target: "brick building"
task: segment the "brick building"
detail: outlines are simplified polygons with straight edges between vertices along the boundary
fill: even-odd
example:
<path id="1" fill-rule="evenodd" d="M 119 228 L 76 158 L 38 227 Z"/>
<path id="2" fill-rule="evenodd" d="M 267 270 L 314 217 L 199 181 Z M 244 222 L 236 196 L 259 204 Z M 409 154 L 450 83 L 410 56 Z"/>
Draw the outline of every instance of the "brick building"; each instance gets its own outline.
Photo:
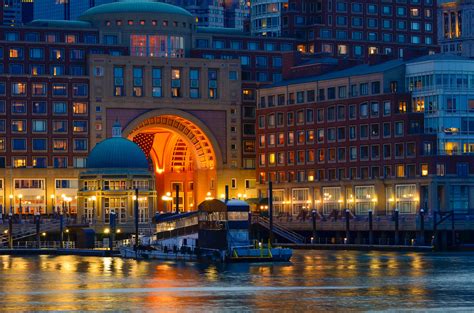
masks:
<path id="1" fill-rule="evenodd" d="M 427 68 L 437 69 L 438 73 L 446 73 L 456 60 L 444 60 L 444 56 L 432 56 L 408 61 L 398 60 L 357 66 L 324 74 L 283 81 L 259 90 L 259 104 L 257 112 L 257 172 L 259 179 L 261 195 L 265 197 L 268 180 L 274 182 L 274 204 L 276 212 L 298 216 L 302 211 L 316 209 L 321 213 L 328 215 L 347 208 L 356 215 L 364 215 L 371 211 L 378 215 L 391 215 L 396 208 L 401 214 L 417 214 L 422 207 L 427 213 L 436 210 L 455 210 L 459 213 L 468 213 L 474 200 L 473 175 L 473 161 L 469 151 L 467 120 L 462 133 L 467 139 L 461 135 L 461 122 L 446 130 L 447 121 L 432 120 L 433 115 L 456 120 L 455 115 L 471 116 L 468 106 L 471 93 L 458 100 L 459 107 L 448 109 L 453 100 L 435 99 L 418 95 L 413 90 L 427 96 L 432 87 L 441 93 L 452 94 L 454 86 L 444 85 L 442 79 L 437 82 L 421 82 L 418 75 L 407 73 L 427 73 Z M 457 143 L 455 138 L 464 138 L 463 144 Z M 455 94 L 463 95 L 462 85 Z M 453 146 L 460 147 L 453 154 Z"/>

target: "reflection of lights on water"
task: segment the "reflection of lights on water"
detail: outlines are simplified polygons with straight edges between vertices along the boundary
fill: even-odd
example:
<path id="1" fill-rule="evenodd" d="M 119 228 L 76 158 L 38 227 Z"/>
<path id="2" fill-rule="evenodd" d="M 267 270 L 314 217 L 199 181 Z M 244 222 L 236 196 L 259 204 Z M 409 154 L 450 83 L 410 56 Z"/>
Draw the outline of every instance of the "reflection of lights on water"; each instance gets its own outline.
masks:
<path id="1" fill-rule="evenodd" d="M 218 277 L 218 272 L 216 266 L 210 266 L 205 272 L 205 276 L 208 280 L 213 281 L 217 281 Z"/>

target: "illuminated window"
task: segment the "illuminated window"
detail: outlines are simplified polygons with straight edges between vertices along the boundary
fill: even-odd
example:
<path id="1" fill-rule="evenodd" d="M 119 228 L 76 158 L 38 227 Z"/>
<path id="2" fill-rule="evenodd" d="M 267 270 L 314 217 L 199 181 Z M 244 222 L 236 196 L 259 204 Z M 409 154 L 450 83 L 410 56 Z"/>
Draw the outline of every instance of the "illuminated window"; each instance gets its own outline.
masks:
<path id="1" fill-rule="evenodd" d="M 26 120 L 15 120 L 11 121 L 11 128 L 12 132 L 21 133 L 22 133 L 26 132 Z"/>
<path id="2" fill-rule="evenodd" d="M 399 102 L 398 111 L 400 113 L 406 113 L 407 111 L 407 102 L 405 101 L 401 101 Z"/>
<path id="3" fill-rule="evenodd" d="M 341 55 L 346 55 L 348 52 L 347 45 L 338 45 L 338 54 Z"/>
<path id="4" fill-rule="evenodd" d="M 412 184 L 405 185 L 395 185 L 396 207 L 400 213 L 405 214 L 415 213 L 417 202 L 419 201 L 416 188 L 416 185 Z"/>
<path id="5" fill-rule="evenodd" d="M 62 65 L 52 65 L 50 70 L 50 74 L 54 76 L 60 76 L 65 74 L 64 71 L 64 66 Z"/>
<path id="6" fill-rule="evenodd" d="M 10 59 L 20 60 L 23 59 L 23 48 L 10 48 L 9 51 L 9 55 Z"/>
<path id="7" fill-rule="evenodd" d="M 34 76 L 40 75 L 44 75 L 45 73 L 45 67 L 44 65 L 32 64 L 30 66 L 30 74 Z"/>
<path id="8" fill-rule="evenodd" d="M 172 69 L 171 72 L 171 93 L 172 97 L 181 97 L 181 82 L 180 78 L 181 74 L 181 70 L 179 69 Z"/>
<path id="9" fill-rule="evenodd" d="M 87 132 L 87 121 L 73 121 L 73 132 L 76 133 L 82 133 Z"/>
<path id="10" fill-rule="evenodd" d="M 53 139 L 53 151 L 67 151 L 67 139 Z"/>
<path id="11" fill-rule="evenodd" d="M 32 86 L 32 95 L 35 96 L 46 96 L 47 90 L 47 84 L 45 83 L 33 83 Z"/>
<path id="12" fill-rule="evenodd" d="M 396 165 L 396 176 L 400 178 L 403 177 L 405 177 L 405 169 L 404 165 Z"/>
<path id="13" fill-rule="evenodd" d="M 65 42 L 70 44 L 72 43 L 76 43 L 77 41 L 77 35 L 72 34 L 68 34 L 66 35 L 65 36 Z"/>
<path id="14" fill-rule="evenodd" d="M 375 209 L 375 205 L 377 201 L 375 190 L 374 186 L 355 186 L 355 210 L 356 214 L 368 214 L 369 211 L 373 211 Z"/>
<path id="15" fill-rule="evenodd" d="M 67 84 L 59 83 L 54 83 L 52 86 L 52 92 L 53 96 L 67 96 Z"/>
<path id="16" fill-rule="evenodd" d="M 73 113 L 74 115 L 78 115 L 87 114 L 87 112 L 88 104 L 84 102 L 74 102 L 73 105 Z"/>
<path id="17" fill-rule="evenodd" d="M 428 164 L 421 164 L 421 176 L 428 176 L 429 173 Z"/>
<path id="18" fill-rule="evenodd" d="M 16 168 L 26 168 L 26 157 L 14 157 L 13 160 L 13 167 Z"/>
<path id="19" fill-rule="evenodd" d="M 26 91 L 27 86 L 26 83 L 22 83 L 18 82 L 19 83 L 12 83 L 12 94 L 15 96 L 26 96 L 27 90 Z"/>
<path id="20" fill-rule="evenodd" d="M 143 95 L 143 68 L 141 67 L 134 67 L 133 70 L 133 96 L 136 97 L 142 97 Z"/>
<path id="21" fill-rule="evenodd" d="M 274 166 L 276 162 L 276 158 L 275 153 L 270 153 L 269 156 L 269 165 L 273 166 L 273 164 Z"/>
<path id="22" fill-rule="evenodd" d="M 209 69 L 208 72 L 208 95 L 210 99 L 216 99 L 217 97 L 217 81 L 218 71 L 214 69 Z"/>
<path id="23" fill-rule="evenodd" d="M 418 17 L 419 15 L 419 9 L 417 8 L 411 8 L 410 11 L 411 16 L 414 17 Z"/>
<path id="24" fill-rule="evenodd" d="M 114 66 L 114 96 L 125 96 L 124 79 L 124 69 L 125 68 L 116 66 L 115 68 Z"/>
<path id="25" fill-rule="evenodd" d="M 51 49 L 50 55 L 50 59 L 53 60 L 63 60 L 64 58 L 64 51 L 65 50 L 61 49 L 53 48 L 55 49 Z"/>

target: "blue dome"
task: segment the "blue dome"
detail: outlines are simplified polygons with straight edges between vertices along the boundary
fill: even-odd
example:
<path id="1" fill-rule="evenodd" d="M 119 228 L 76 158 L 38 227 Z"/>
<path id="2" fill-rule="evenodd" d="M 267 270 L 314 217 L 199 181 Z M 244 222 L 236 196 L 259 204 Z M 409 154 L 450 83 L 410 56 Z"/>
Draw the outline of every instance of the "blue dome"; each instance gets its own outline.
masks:
<path id="1" fill-rule="evenodd" d="M 87 168 L 101 169 L 102 168 L 125 168 L 148 169 L 148 162 L 144 153 L 138 145 L 127 139 L 119 137 L 114 137 L 105 140 L 97 144 L 88 155 L 87 162 Z"/>
<path id="2" fill-rule="evenodd" d="M 99 5 L 91 8 L 85 11 L 79 18 L 81 20 L 87 20 L 96 15 L 106 15 L 120 13 L 124 14 L 135 13 L 141 13 L 162 14 L 169 15 L 167 14 L 181 15 L 190 17 L 194 16 L 190 12 L 185 9 L 178 6 L 173 5 L 161 2 L 156 2 L 148 0 L 132 0 L 130 1 L 115 2 Z"/>

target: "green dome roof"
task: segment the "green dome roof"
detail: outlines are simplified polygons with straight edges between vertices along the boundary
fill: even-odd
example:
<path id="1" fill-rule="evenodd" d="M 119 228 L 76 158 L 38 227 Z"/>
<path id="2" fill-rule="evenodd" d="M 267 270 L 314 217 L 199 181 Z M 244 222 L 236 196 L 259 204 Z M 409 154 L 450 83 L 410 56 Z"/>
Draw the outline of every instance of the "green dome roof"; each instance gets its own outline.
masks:
<path id="1" fill-rule="evenodd" d="M 87 161 L 87 168 L 101 169 L 102 168 L 119 168 L 126 169 L 124 168 L 148 169 L 148 162 L 144 153 L 138 145 L 127 139 L 119 137 L 115 137 L 104 140 L 96 145 L 89 154 Z"/>
<path id="2" fill-rule="evenodd" d="M 78 18 L 82 20 L 86 20 L 92 16 L 97 15 L 107 14 L 122 13 L 150 13 L 157 14 L 155 13 L 168 14 L 176 14 L 188 16 L 192 17 L 193 15 L 188 11 L 180 7 L 165 3 L 160 2 L 144 1 L 125 1 L 123 2 L 117 2 L 99 5 L 91 8 L 86 11 Z"/>

